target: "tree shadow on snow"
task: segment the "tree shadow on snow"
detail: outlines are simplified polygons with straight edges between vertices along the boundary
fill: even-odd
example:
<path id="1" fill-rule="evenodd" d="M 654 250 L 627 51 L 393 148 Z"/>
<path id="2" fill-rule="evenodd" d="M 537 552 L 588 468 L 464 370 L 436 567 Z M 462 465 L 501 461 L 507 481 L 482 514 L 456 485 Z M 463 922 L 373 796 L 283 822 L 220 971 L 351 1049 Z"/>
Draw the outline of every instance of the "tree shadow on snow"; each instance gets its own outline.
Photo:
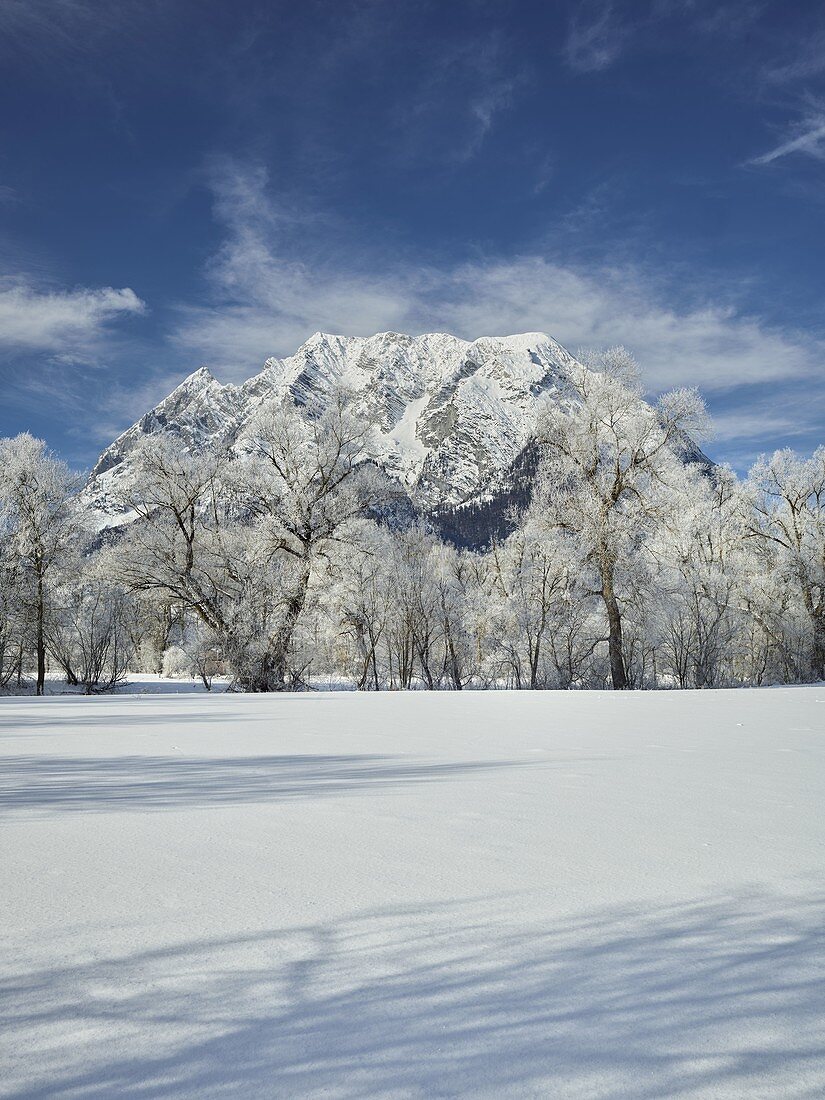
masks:
<path id="1" fill-rule="evenodd" d="M 588 1096 L 602 1100 L 658 1100 L 666 1096 L 821 1096 L 825 1094 L 823 897 L 780 897 L 757 891 L 647 910 L 610 908 L 543 925 L 538 899 L 503 899 L 367 912 L 329 923 L 200 941 L 19 975 L 2 988 L 2 1027 L 10 1051 L 18 1040 L 27 1084 L 12 1085 L 7 1097 L 110 1098 L 253 1096 L 304 1097 Z"/>
<path id="2" fill-rule="evenodd" d="M 290 800 L 368 792 L 378 793 L 404 785 L 455 778 L 493 770 L 529 766 L 531 762 L 502 761 L 430 762 L 378 754 L 317 755 L 313 754 L 201 758 L 179 756 L 59 757 L 34 754 L 4 756 L 0 776 L 0 813 L 24 810 L 49 813 L 65 811 L 106 812 L 129 810 L 161 810 L 256 803 L 276 803 Z"/>

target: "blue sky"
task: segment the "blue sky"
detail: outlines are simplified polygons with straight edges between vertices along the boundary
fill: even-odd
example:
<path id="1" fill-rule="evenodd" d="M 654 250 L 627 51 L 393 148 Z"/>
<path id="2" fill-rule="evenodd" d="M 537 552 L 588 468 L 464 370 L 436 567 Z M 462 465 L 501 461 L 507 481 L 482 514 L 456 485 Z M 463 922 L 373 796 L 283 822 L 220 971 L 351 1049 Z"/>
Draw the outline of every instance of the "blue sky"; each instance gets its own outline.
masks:
<path id="1" fill-rule="evenodd" d="M 266 3 L 157 0 L 2 0 L 0 27 L 0 435 L 32 430 L 75 465 L 89 464 L 113 437 L 203 362 L 226 382 L 255 374 L 267 356 L 291 354 L 314 330 L 347 333 L 446 330 L 467 337 L 545 330 L 571 349 L 623 343 L 636 354 L 651 394 L 676 385 L 698 385 L 718 423 L 708 452 L 743 469 L 756 453 L 786 445 L 806 452 L 825 439 L 825 12 L 822 3 L 772 3 L 767 0 L 534 3 L 500 0 L 310 0 Z"/>

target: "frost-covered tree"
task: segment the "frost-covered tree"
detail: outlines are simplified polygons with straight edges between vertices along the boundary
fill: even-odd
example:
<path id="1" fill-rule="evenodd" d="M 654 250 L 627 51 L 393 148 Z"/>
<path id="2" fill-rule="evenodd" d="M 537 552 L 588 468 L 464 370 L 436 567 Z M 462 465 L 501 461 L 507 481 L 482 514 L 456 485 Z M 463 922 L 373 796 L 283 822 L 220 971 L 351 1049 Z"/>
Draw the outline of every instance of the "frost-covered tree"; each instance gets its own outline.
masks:
<path id="1" fill-rule="evenodd" d="M 69 684 L 82 686 L 87 694 L 110 690 L 123 680 L 135 653 L 135 601 L 121 585 L 111 579 L 110 555 L 105 553 L 90 558 L 64 574 L 53 590 L 52 611 L 47 624 L 47 642 L 50 653 L 64 671 Z"/>
<path id="2" fill-rule="evenodd" d="M 227 581 L 218 533 L 221 510 L 216 480 L 225 456 L 192 455 L 167 437 L 149 437 L 136 457 L 133 479 L 126 491 L 124 502 L 138 517 L 129 530 L 120 555 L 120 578 L 133 590 L 160 596 L 193 612 L 209 627 L 219 633 L 223 626 L 222 602 L 227 590 Z"/>
<path id="3" fill-rule="evenodd" d="M 200 679 L 206 691 L 211 691 L 214 677 L 224 670 L 223 654 L 213 634 L 196 619 L 182 624 L 179 638 L 165 650 L 163 655 L 162 672 L 165 677 L 191 676 Z"/>
<path id="4" fill-rule="evenodd" d="M 779 584 L 789 587 L 804 608 L 810 634 L 809 659 L 811 676 L 817 679 L 825 678 L 825 446 L 820 446 L 809 459 L 801 458 L 789 450 L 776 451 L 771 458 L 761 458 L 751 470 L 748 481 L 751 507 L 747 535 L 761 546 Z"/>
<path id="5" fill-rule="evenodd" d="M 363 518 L 389 496 L 388 481 L 368 460 L 369 426 L 350 412 L 345 392 L 340 392 L 325 405 L 300 416 L 282 403 L 265 403 L 245 431 L 241 446 L 244 458 L 234 466 L 239 500 L 255 524 L 256 537 L 267 559 L 281 562 L 283 582 L 277 628 L 271 636 L 266 658 L 260 669 L 260 686 L 267 691 L 286 685 L 288 657 L 295 627 L 304 608 L 314 571 L 323 566 L 337 548 L 359 538 Z"/>
<path id="6" fill-rule="evenodd" d="M 539 529 L 536 523 L 529 520 L 500 546 L 494 546 L 490 555 L 492 590 L 491 595 L 497 609 L 498 646 L 515 686 L 533 689 L 548 686 L 549 640 L 563 614 L 565 601 L 573 586 L 574 576 L 570 567 L 568 547 L 553 531 Z"/>
<path id="7" fill-rule="evenodd" d="M 155 606 L 164 646 L 170 643 L 173 622 L 179 622 L 178 634 L 186 631 L 187 618 L 198 620 L 212 644 L 221 650 L 241 687 L 257 685 L 256 664 L 266 660 L 267 635 L 272 629 L 272 597 L 283 589 L 279 566 L 263 548 L 247 515 L 240 515 L 225 487 L 227 455 L 193 455 L 169 439 L 149 438 L 137 458 L 133 483 L 128 489 L 126 502 L 139 518 L 131 526 L 119 556 L 118 578 L 131 590 L 148 597 L 148 607 Z"/>
<path id="8" fill-rule="evenodd" d="M 374 525 L 348 557 L 328 610 L 337 617 L 337 627 L 352 677 L 359 689 L 378 690 L 384 687 L 406 690 L 419 684 L 429 689 L 444 688 L 460 690 L 470 682 L 475 670 L 474 642 L 468 630 L 466 608 L 468 592 L 475 582 L 470 555 L 446 545 L 420 526 L 393 531 Z"/>
<path id="9" fill-rule="evenodd" d="M 468 605 L 475 593 L 477 572 L 472 554 L 438 543 L 430 553 L 432 583 L 434 594 L 434 611 L 443 648 L 443 680 L 452 690 L 460 690 L 470 682 L 476 670 L 476 662 L 472 635 L 469 629 Z"/>
<path id="10" fill-rule="evenodd" d="M 624 349 L 616 348 L 587 363 L 591 369 L 576 369 L 571 377 L 572 389 L 566 401 L 547 405 L 537 433 L 543 456 L 541 478 L 532 508 L 548 528 L 564 534 L 590 576 L 589 592 L 601 600 L 606 617 L 611 678 L 614 689 L 626 689 L 630 684 L 623 626 L 624 605 L 632 586 L 632 574 L 646 534 L 661 517 L 679 479 L 689 432 L 694 436 L 704 426 L 704 405 L 696 392 L 681 390 L 664 395 L 652 410 L 640 400 L 641 389 L 634 361 Z"/>
<path id="11" fill-rule="evenodd" d="M 19 584 L 20 601 L 36 662 L 36 693 L 41 696 L 44 691 L 47 649 L 47 635 L 51 590 L 67 557 L 74 552 L 79 529 L 69 506 L 79 483 L 67 466 L 52 455 L 43 442 L 25 433 L 0 441 L 0 540 L 5 545 L 4 558 L 12 560 L 15 579 Z"/>
<path id="12" fill-rule="evenodd" d="M 654 409 L 640 401 L 631 358 L 615 348 L 582 372 L 573 367 L 568 388 L 541 419 L 534 447 L 542 456 L 530 501 L 503 526 L 512 533 L 478 554 L 448 545 L 426 526 L 384 508 L 393 491 L 370 460 L 369 429 L 350 414 L 345 393 L 309 410 L 265 403 L 230 451 L 194 455 L 169 436 L 149 436 L 136 459 L 125 499 L 135 519 L 112 545 L 93 544 L 78 526 L 71 473 L 30 436 L 0 441 L 0 689 L 33 669 L 42 693 L 47 653 L 70 682 L 92 692 L 116 686 L 128 666 L 200 677 L 208 689 L 215 674 L 226 672 L 237 689 L 268 692 L 342 676 L 361 689 L 500 687 L 550 688 L 666 686 L 695 687 L 802 680 L 825 676 L 825 447 L 806 460 L 786 451 L 759 461 L 744 484 L 729 470 L 703 462 L 690 438 L 702 427 L 703 405 L 691 392 L 666 395 Z"/>
<path id="13" fill-rule="evenodd" d="M 397 533 L 393 541 L 389 579 L 390 587 L 390 613 L 387 639 L 391 660 L 391 682 L 404 690 L 412 686 L 417 674 L 428 689 L 436 687 L 439 676 L 440 618 L 437 612 L 438 598 L 431 567 L 431 556 L 436 540 L 420 526 Z"/>
<path id="14" fill-rule="evenodd" d="M 392 534 L 384 528 L 375 526 L 365 533 L 358 548 L 351 548 L 342 565 L 340 580 L 335 586 L 329 606 L 332 629 L 337 636 L 343 669 L 359 690 L 381 690 L 385 680 L 383 650 L 392 600 L 387 564 L 392 558 Z"/>
<path id="15" fill-rule="evenodd" d="M 8 686 L 14 678 L 21 679 L 23 670 L 22 665 L 26 638 L 22 578 L 20 564 L 9 542 L 0 542 L 0 690 Z"/>
<path id="16" fill-rule="evenodd" d="M 295 678 L 289 667 L 295 630 L 313 580 L 335 549 L 357 538 L 362 518 L 386 495 L 386 482 L 367 461 L 367 428 L 349 414 L 342 399 L 308 417 L 279 405 L 264 405 L 245 431 L 236 455 L 192 455 L 168 439 L 147 439 L 126 501 L 139 518 L 130 532 L 121 576 L 136 591 L 158 594 L 200 619 L 233 672 L 240 688 L 266 692 L 290 686 Z"/>
<path id="17" fill-rule="evenodd" d="M 673 499 L 674 507 L 667 520 L 655 531 L 649 547 L 657 568 L 651 584 L 658 672 L 682 687 L 711 687 L 738 680 L 736 653 L 743 628 L 742 594 L 751 564 L 743 537 L 741 487 L 732 471 L 720 466 L 709 472 L 687 466 Z"/>

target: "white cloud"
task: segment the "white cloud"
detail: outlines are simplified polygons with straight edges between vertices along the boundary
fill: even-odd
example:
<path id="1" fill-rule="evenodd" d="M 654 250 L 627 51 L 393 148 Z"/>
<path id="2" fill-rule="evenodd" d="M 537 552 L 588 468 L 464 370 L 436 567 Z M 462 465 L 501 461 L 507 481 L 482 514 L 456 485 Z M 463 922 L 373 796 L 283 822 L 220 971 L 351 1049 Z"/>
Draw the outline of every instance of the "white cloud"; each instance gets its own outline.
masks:
<path id="1" fill-rule="evenodd" d="M 805 433 L 805 422 L 787 411 L 772 413 L 766 409 L 761 402 L 745 411 L 717 412 L 713 418 L 714 440 L 724 442 L 774 437 L 788 438 Z"/>
<path id="2" fill-rule="evenodd" d="M 39 45 L 49 42 L 69 45 L 73 37 L 72 31 L 79 26 L 85 26 L 92 22 L 93 16 L 89 5 L 79 0 L 5 0 L 0 7 L 0 38 L 6 48 L 18 50 L 27 47 L 35 42 Z"/>
<path id="3" fill-rule="evenodd" d="M 733 395 L 733 399 L 714 409 L 714 452 L 741 470 L 745 470 L 758 454 L 790 446 L 802 453 L 808 453 L 824 442 L 822 426 L 825 422 L 825 397 L 820 386 L 802 382 L 764 391 L 757 391 L 743 396 Z"/>
<path id="4" fill-rule="evenodd" d="M 316 329 L 357 335 L 388 329 L 423 331 L 443 328 L 464 337 L 541 330 L 572 346 L 623 342 L 637 353 L 653 389 L 689 383 L 720 392 L 738 386 L 802 377 L 821 369 L 823 347 L 793 334 L 770 328 L 758 318 L 741 314 L 730 304 L 712 303 L 684 311 L 663 302 L 651 278 L 631 268 L 576 269 L 532 254 L 506 260 L 498 258 L 440 267 L 391 260 L 367 261 L 332 245 L 334 234 L 298 214 L 273 205 L 266 196 L 266 175 L 258 170 L 246 171 L 225 163 L 212 173 L 216 214 L 226 227 L 227 240 L 208 268 L 216 302 L 211 306 L 186 308 L 173 338 L 179 345 L 216 366 L 244 377 L 269 354 L 289 354 Z"/>
<path id="5" fill-rule="evenodd" d="M 637 354 L 650 387 L 657 390 L 677 385 L 697 385 L 706 391 L 724 391 L 740 386 L 812 375 L 819 368 L 825 350 L 768 328 L 758 319 L 737 313 L 733 307 L 714 303 L 683 311 L 661 303 L 650 278 L 630 269 L 603 269 L 585 272 L 555 264 L 539 257 L 522 257 L 513 261 L 466 265 L 453 271 L 438 294 L 446 299 L 448 319 L 463 332 L 547 331 L 570 347 L 623 343 Z"/>
<path id="6" fill-rule="evenodd" d="M 794 154 L 806 155 L 818 160 L 825 160 L 825 111 L 810 116 L 802 123 L 793 128 L 789 137 L 767 153 L 751 159 L 750 164 L 757 165 L 767 165 L 781 158 Z"/>
<path id="7" fill-rule="evenodd" d="M 184 309 L 172 340 L 196 362 L 208 362 L 225 378 L 238 381 L 251 375 L 268 355 L 289 355 L 316 329 L 355 336 L 388 330 L 416 333 L 443 330 L 466 338 L 544 330 L 574 351 L 580 346 L 624 344 L 638 357 L 649 389 L 654 393 L 674 386 L 695 385 L 724 407 L 735 403 L 724 424 L 725 439 L 755 434 L 760 418 L 770 417 L 764 397 L 821 377 L 825 356 L 824 342 L 774 327 L 723 302 L 712 300 L 692 309 L 668 304 L 653 276 L 628 267 L 575 268 L 534 254 L 437 266 L 385 257 L 368 259 L 336 244 L 336 231 L 267 200 L 265 174 L 224 164 L 213 175 L 217 214 L 226 229 L 226 241 L 208 268 L 214 296 L 212 305 Z M 782 424 L 814 425 L 803 398 L 782 413 Z"/>
<path id="8" fill-rule="evenodd" d="M 12 349 L 48 352 L 69 357 L 88 354 L 111 322 L 121 316 L 141 313 L 146 306 L 131 288 L 116 289 L 109 287 L 94 289 L 51 290 L 37 287 L 23 279 L 0 278 L 0 346 Z"/>

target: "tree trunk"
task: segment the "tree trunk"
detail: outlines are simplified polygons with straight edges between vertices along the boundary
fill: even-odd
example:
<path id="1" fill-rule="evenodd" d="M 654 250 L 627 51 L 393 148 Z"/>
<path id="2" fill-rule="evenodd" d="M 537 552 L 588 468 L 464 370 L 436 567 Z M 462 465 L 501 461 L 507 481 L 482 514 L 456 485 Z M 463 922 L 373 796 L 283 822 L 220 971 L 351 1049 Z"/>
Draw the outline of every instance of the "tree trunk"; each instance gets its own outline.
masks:
<path id="1" fill-rule="evenodd" d="M 46 653 L 45 638 L 45 615 L 43 581 L 42 576 L 38 576 L 37 593 L 36 628 L 36 646 L 37 666 L 36 695 L 41 697 L 44 693 L 45 673 L 45 657 Z"/>
<path id="2" fill-rule="evenodd" d="M 453 643 L 452 635 L 449 626 L 446 632 L 450 669 L 454 690 L 462 690 L 463 687 L 460 673 L 458 660 Z"/>
<path id="3" fill-rule="evenodd" d="M 375 692 L 379 691 L 379 680 L 377 664 L 377 649 L 378 639 L 374 635 L 372 629 L 370 629 L 371 654 L 371 658 L 374 686 Z"/>
<path id="4" fill-rule="evenodd" d="M 277 634 L 275 643 L 268 662 L 267 677 L 269 685 L 261 690 L 287 691 L 287 661 L 293 633 L 304 606 L 310 575 L 310 563 L 306 560 L 296 586 L 287 602 L 283 620 Z"/>
<path id="5" fill-rule="evenodd" d="M 538 686 L 538 672 L 541 646 L 540 635 L 536 635 L 535 641 L 528 639 L 528 648 L 530 672 L 530 690 L 537 690 Z"/>
<path id="6" fill-rule="evenodd" d="M 816 615 L 812 615 L 813 623 L 812 670 L 814 680 L 825 680 L 825 615 Z"/>
<path id="7" fill-rule="evenodd" d="M 817 680 L 825 678 L 825 610 L 820 606 L 815 605 L 812 591 L 808 584 L 803 583 L 802 588 L 803 602 L 811 623 L 812 640 L 811 653 L 811 671 L 812 679 Z"/>
<path id="8" fill-rule="evenodd" d="M 422 673 L 426 686 L 428 690 L 434 690 L 435 685 L 433 676 L 429 666 L 429 642 L 427 640 L 418 646 L 419 654 L 419 660 L 421 665 Z"/>
<path id="9" fill-rule="evenodd" d="M 621 614 L 614 590 L 612 576 L 610 572 L 604 578 L 602 594 L 607 613 L 609 630 L 608 643 L 612 685 L 614 690 L 626 690 L 628 686 L 628 680 L 624 657 L 624 652 Z"/>

